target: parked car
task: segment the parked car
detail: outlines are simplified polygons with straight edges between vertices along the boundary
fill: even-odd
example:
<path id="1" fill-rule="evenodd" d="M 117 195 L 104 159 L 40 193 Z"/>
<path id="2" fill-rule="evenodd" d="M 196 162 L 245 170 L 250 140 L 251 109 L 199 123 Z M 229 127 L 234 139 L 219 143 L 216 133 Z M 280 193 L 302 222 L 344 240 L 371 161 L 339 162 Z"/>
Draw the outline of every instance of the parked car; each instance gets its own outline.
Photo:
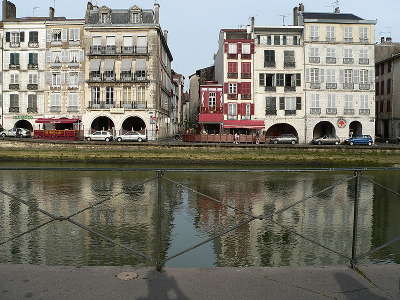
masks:
<path id="1" fill-rule="evenodd" d="M 339 145 L 340 143 L 340 139 L 336 136 L 323 136 L 312 140 L 312 143 L 318 145 Z"/>
<path id="2" fill-rule="evenodd" d="M 351 145 L 367 145 L 371 146 L 374 142 L 371 136 L 367 135 L 363 135 L 361 136 L 356 136 L 349 138 L 345 140 L 345 144 Z"/>
<path id="3" fill-rule="evenodd" d="M 0 133 L 1 137 L 31 137 L 31 133 L 29 130 L 22 128 L 13 128 L 9 130 L 4 130 Z"/>
<path id="4" fill-rule="evenodd" d="M 125 141 L 135 141 L 140 142 L 147 141 L 147 136 L 138 132 L 134 131 L 129 131 L 125 133 L 116 137 L 116 141 L 120 142 Z"/>
<path id="5" fill-rule="evenodd" d="M 92 133 L 84 138 L 88 141 L 104 141 L 109 142 L 113 140 L 113 135 L 108 131 L 96 131 Z"/>
<path id="6" fill-rule="evenodd" d="M 298 139 L 295 135 L 291 134 L 283 134 L 281 135 L 276 137 L 272 137 L 270 140 L 270 143 L 279 144 L 294 144 L 298 143 Z"/>

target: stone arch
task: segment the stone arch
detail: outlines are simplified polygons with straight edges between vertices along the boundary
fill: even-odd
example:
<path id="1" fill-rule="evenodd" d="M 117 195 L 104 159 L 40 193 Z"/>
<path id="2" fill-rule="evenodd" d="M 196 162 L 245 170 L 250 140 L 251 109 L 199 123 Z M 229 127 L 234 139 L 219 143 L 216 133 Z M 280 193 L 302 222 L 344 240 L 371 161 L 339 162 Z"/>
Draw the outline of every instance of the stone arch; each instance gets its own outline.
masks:
<path id="1" fill-rule="evenodd" d="M 91 131 L 98 131 L 102 130 L 107 131 L 113 131 L 115 128 L 115 124 L 113 120 L 110 117 L 106 116 L 98 116 L 94 118 L 91 123 Z"/>
<path id="2" fill-rule="evenodd" d="M 269 128 L 266 133 L 267 137 L 273 137 L 278 136 L 284 134 L 292 134 L 298 137 L 298 133 L 296 129 L 291 125 L 286 123 L 278 123 L 280 124 L 275 124 L 270 127 Z"/>
<path id="3" fill-rule="evenodd" d="M 31 132 L 33 132 L 33 126 L 30 121 L 24 120 L 19 120 L 15 123 L 14 127 L 17 128 L 23 128 L 29 130 Z"/>
<path id="4" fill-rule="evenodd" d="M 349 130 L 349 136 L 361 136 L 363 134 L 363 130 L 362 125 L 359 121 L 354 121 L 350 123 Z"/>
<path id="5" fill-rule="evenodd" d="M 324 136 L 335 137 L 336 135 L 336 130 L 334 126 L 331 122 L 327 121 L 321 121 L 315 125 L 313 132 L 313 138 L 316 139 Z"/>
<path id="6" fill-rule="evenodd" d="M 124 132 L 129 131 L 135 131 L 143 133 L 145 133 L 147 128 L 146 122 L 140 117 L 138 116 L 128 116 L 128 117 L 124 119 L 121 126 L 121 130 Z"/>

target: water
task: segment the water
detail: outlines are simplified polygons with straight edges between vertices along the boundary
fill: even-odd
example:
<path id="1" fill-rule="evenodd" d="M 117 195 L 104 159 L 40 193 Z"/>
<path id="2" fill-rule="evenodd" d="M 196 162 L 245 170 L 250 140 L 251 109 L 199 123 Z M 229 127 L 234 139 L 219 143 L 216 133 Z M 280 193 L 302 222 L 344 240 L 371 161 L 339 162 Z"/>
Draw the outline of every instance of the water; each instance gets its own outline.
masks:
<path id="1" fill-rule="evenodd" d="M 253 266 L 291 266 L 348 264 L 347 260 L 341 256 L 319 247 L 291 232 L 292 230 L 347 256 L 351 256 L 354 181 L 344 182 L 351 173 L 302 173 L 280 174 L 234 173 L 169 173 L 165 176 L 221 201 L 223 205 L 165 180 L 161 184 L 163 205 L 159 211 L 157 204 L 157 181 L 152 181 L 133 189 L 136 184 L 155 176 L 154 172 L 84 172 L 62 171 L 0 171 L 0 189 L 56 215 L 68 216 L 100 200 L 107 200 L 103 204 L 76 216 L 72 219 L 152 258 L 160 255 L 164 260 L 236 225 L 235 230 L 176 258 L 167 261 L 166 265 L 172 267 Z M 135 266 L 152 264 L 121 247 L 115 246 L 68 222 L 57 221 L 0 246 L 0 263 L 19 263 L 80 266 L 131 265 Z M 364 253 L 400 235 L 400 199 L 365 180 L 361 180 L 360 211 L 357 252 Z M 10 237 L 47 222 L 50 218 L 2 194 L 0 198 L 0 243 Z M 303 203 L 297 205 L 270 220 L 255 220 L 244 225 L 236 226 L 249 218 L 249 213 L 258 216 L 279 210 L 336 182 L 342 182 L 335 188 Z M 363 259 L 360 263 L 400 263 L 400 242 Z M 380 183 L 400 192 L 400 172 L 370 172 L 370 176 Z M 77 165 L 73 166 L 97 167 L 101 165 Z M 160 210 L 162 215 L 161 222 L 157 222 Z M 44 164 L 31 164 L 28 166 L 44 166 Z M 13 166 L 27 166 L 8 163 Z M 54 167 L 60 164 L 46 164 Z"/>

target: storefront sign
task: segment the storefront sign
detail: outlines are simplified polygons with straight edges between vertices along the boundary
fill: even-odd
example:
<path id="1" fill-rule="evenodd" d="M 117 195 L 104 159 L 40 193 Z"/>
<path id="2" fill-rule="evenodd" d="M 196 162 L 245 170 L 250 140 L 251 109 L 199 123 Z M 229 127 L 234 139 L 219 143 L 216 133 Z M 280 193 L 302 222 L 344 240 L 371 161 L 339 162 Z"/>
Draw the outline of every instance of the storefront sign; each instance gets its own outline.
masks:
<path id="1" fill-rule="evenodd" d="M 345 128 L 347 124 L 347 121 L 346 120 L 341 118 L 341 120 L 340 118 L 337 122 L 337 126 L 340 128 Z"/>
<path id="2" fill-rule="evenodd" d="M 34 119 L 34 117 L 29 115 L 19 115 L 17 116 L 13 116 L 13 119 L 20 120 Z"/>
<path id="3" fill-rule="evenodd" d="M 157 118 L 153 116 L 151 116 L 150 120 L 150 124 L 156 124 Z"/>

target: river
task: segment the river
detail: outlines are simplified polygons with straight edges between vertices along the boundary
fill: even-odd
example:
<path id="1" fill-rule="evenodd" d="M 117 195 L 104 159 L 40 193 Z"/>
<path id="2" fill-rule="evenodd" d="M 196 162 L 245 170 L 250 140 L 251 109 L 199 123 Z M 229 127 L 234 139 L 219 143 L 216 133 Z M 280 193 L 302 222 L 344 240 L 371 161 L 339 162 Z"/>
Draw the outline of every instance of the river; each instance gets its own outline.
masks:
<path id="1" fill-rule="evenodd" d="M 187 173 L 167 172 L 161 182 L 162 210 L 158 210 L 157 201 L 158 184 L 156 180 L 134 187 L 146 179 L 154 177 L 155 172 L 89 171 L 0 171 L 0 189 L 31 203 L 29 207 L 0 193 L 0 242 L 49 221 L 49 217 L 37 211 L 34 206 L 59 216 L 68 216 L 100 200 L 106 200 L 100 205 L 79 214 L 72 219 L 122 244 L 135 249 L 151 258 L 160 257 L 164 260 L 236 225 L 235 230 L 176 258 L 166 261 L 166 267 L 215 267 L 334 265 L 348 263 L 344 257 L 316 245 L 291 232 L 294 231 L 337 252 L 351 256 L 354 192 L 354 181 L 343 181 L 353 174 L 346 172 L 268 173 L 208 173 L 192 171 Z M 55 221 L 19 238 L 0 246 L 0 263 L 84 266 L 130 265 L 135 266 L 152 264 L 122 247 L 113 245 L 67 221 Z M 400 235 L 400 199 L 363 178 L 360 185 L 359 225 L 358 230 L 357 253 L 364 253 Z M 360 263 L 400 263 L 400 242 L 364 258 Z M 400 192 L 400 171 L 372 172 L 366 174 L 381 184 Z M 255 220 L 237 227 L 251 215 L 259 216 L 276 212 L 335 183 L 341 183 L 332 189 L 276 215 L 271 219 Z M 14 163 L 9 162 L 0 166 L 29 167 L 85 167 L 102 168 L 111 166 L 98 164 Z M 172 182 L 180 183 L 202 193 L 198 194 Z M 134 167 L 126 165 L 113 165 L 119 167 Z M 219 202 L 210 199 L 204 195 L 210 196 Z"/>

